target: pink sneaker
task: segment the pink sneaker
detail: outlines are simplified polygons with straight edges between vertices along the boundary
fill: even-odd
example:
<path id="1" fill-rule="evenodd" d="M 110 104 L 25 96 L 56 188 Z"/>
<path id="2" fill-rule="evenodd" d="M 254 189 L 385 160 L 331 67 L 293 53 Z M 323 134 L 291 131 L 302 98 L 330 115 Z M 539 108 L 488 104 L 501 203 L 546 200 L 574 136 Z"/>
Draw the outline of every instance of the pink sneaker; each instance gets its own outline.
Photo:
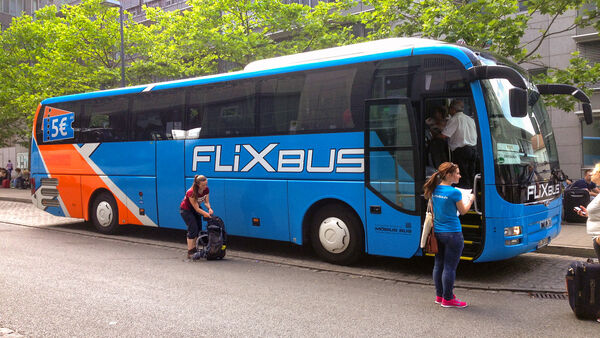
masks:
<path id="1" fill-rule="evenodd" d="M 454 299 L 450 300 L 448 300 L 442 299 L 441 306 L 444 307 L 448 308 L 452 307 L 459 308 L 463 308 L 467 307 L 467 303 L 465 302 L 460 301 L 459 299 L 454 296 Z"/>
<path id="2" fill-rule="evenodd" d="M 443 297 L 437 296 L 436 295 L 435 303 L 437 304 L 441 304 L 443 299 Z"/>

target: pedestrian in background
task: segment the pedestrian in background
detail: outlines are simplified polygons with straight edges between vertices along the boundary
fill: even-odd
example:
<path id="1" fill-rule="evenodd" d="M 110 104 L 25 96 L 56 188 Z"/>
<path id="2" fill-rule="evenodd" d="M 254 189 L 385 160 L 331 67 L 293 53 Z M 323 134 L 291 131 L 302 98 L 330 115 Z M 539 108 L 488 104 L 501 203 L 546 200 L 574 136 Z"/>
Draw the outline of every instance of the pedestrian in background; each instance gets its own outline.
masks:
<path id="1" fill-rule="evenodd" d="M 8 171 L 4 168 L 0 168 L 0 187 L 3 187 L 4 185 L 4 180 L 8 180 Z"/>
<path id="2" fill-rule="evenodd" d="M 6 177 L 10 180 L 12 175 L 13 165 L 11 162 L 11 160 L 8 160 L 8 162 L 6 166 L 6 170 L 8 171 L 8 177 Z"/>
<path id="3" fill-rule="evenodd" d="M 572 184 L 571 188 L 584 189 L 586 189 L 589 193 L 589 194 L 592 199 L 597 196 L 600 192 L 600 189 L 598 188 L 598 184 L 593 181 L 592 179 L 592 175 L 593 169 L 587 169 L 584 174 L 584 178 L 581 179 L 576 181 Z"/>
<path id="4" fill-rule="evenodd" d="M 587 207 L 581 205 L 576 211 L 580 216 L 587 217 L 586 227 L 587 233 L 593 236 L 593 244 L 594 250 L 599 260 L 600 260 L 600 197 L 596 197 L 589 203 Z M 600 185 L 600 163 L 596 163 L 595 167 L 591 173 L 591 181 L 595 183 L 596 185 Z"/>
<path id="5" fill-rule="evenodd" d="M 210 218 L 213 214 L 209 200 L 209 189 L 207 185 L 207 178 L 203 175 L 196 175 L 192 186 L 186 193 L 180 205 L 180 214 L 188 228 L 187 237 L 188 259 L 199 259 L 200 257 L 193 256 L 197 253 L 196 242 L 197 238 L 202 227 L 202 221 L 201 217 Z M 208 211 L 203 210 L 200 206 L 203 202 Z"/>
<path id="6" fill-rule="evenodd" d="M 433 271 L 433 277 L 436 290 L 436 298 L 435 302 L 443 307 L 453 307 L 462 308 L 466 307 L 467 303 L 459 300 L 453 293 L 456 271 L 464 245 L 461 223 L 457 215 L 457 210 L 461 215 L 467 213 L 476 197 L 471 193 L 469 202 L 465 205 L 462 200 L 462 193 L 451 185 L 458 183 L 461 177 L 458 165 L 450 162 L 444 162 L 439 166 L 438 171 L 431 176 L 424 185 L 424 198 L 432 200 L 434 232 L 438 243 L 438 252 L 435 256 L 435 263 Z"/>
<path id="7" fill-rule="evenodd" d="M 23 185 L 23 178 L 22 173 L 20 168 L 16 168 L 15 170 L 15 174 L 12 180 L 12 187 L 21 189 Z"/>

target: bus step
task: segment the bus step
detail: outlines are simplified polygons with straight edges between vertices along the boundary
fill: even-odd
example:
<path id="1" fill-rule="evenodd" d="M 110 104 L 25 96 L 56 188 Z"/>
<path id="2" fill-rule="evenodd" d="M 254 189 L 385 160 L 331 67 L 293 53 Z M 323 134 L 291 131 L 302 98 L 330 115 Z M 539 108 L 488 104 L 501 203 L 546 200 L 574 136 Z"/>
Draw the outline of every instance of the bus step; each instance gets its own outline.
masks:
<path id="1" fill-rule="evenodd" d="M 471 245 L 481 245 L 481 243 L 477 241 L 465 240 L 464 239 L 464 244 Z"/>
<path id="2" fill-rule="evenodd" d="M 462 260 L 466 260 L 471 261 L 475 258 L 474 257 L 468 256 L 460 256 L 461 261 Z M 426 253 L 425 255 L 428 256 L 433 257 L 436 255 L 431 253 Z"/>
<path id="3" fill-rule="evenodd" d="M 478 229 L 480 228 L 480 225 L 475 225 L 461 224 L 461 225 L 463 228 Z"/>

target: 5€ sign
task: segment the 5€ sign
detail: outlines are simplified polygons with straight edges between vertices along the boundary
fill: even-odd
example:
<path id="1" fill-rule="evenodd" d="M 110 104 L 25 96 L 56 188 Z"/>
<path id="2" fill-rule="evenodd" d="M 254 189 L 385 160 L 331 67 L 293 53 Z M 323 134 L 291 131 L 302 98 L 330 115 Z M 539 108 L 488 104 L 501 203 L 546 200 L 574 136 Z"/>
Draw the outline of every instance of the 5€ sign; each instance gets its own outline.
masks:
<path id="1" fill-rule="evenodd" d="M 74 131 L 72 127 L 72 124 L 74 120 L 74 113 L 60 110 L 58 109 L 47 107 L 44 114 L 43 125 L 43 138 L 44 142 L 51 142 L 60 140 L 69 139 L 74 137 Z"/>

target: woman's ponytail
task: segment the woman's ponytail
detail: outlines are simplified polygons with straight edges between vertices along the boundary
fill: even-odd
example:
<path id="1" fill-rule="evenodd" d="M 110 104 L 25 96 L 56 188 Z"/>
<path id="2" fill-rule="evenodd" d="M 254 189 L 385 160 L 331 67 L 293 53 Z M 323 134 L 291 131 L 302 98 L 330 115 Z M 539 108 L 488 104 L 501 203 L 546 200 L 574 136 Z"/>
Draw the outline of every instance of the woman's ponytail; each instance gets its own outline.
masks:
<path id="1" fill-rule="evenodd" d="M 439 171 L 437 171 L 425 182 L 424 187 L 424 197 L 429 200 L 432 196 L 433 192 L 437 187 L 439 184 Z"/>
<path id="2" fill-rule="evenodd" d="M 433 193 L 442 180 L 449 174 L 451 174 L 458 170 L 458 166 L 451 162 L 444 162 L 439 166 L 437 171 L 425 182 L 424 187 L 424 197 L 427 199 L 431 199 Z"/>

